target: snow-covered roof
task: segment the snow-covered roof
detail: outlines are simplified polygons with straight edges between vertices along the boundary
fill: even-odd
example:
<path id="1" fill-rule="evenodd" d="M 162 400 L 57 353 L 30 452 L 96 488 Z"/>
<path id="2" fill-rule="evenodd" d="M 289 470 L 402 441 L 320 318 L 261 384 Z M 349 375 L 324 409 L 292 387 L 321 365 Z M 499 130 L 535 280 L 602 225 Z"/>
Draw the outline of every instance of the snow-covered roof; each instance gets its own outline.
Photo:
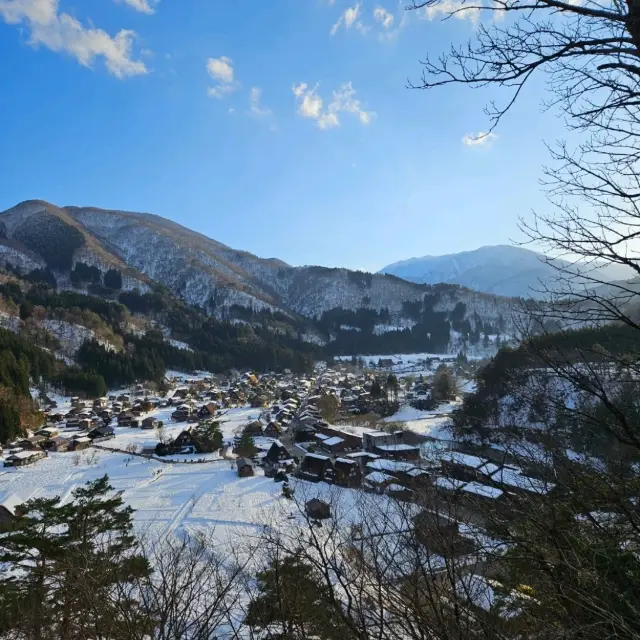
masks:
<path id="1" fill-rule="evenodd" d="M 441 460 L 443 461 L 470 467 L 476 469 L 487 463 L 488 461 L 479 457 L 455 451 L 446 451 L 441 456 Z"/>
<path id="2" fill-rule="evenodd" d="M 481 484 L 477 482 L 470 482 L 463 487 L 462 488 L 464 491 L 476 494 L 484 497 L 493 498 L 499 498 L 503 493 L 503 491 L 497 488 Z"/>
<path id="3" fill-rule="evenodd" d="M 40 453 L 43 453 L 40 451 L 19 451 L 10 455 L 11 458 L 24 459 L 28 459 Z"/>
<path id="4" fill-rule="evenodd" d="M 307 453 L 305 457 L 316 458 L 314 459 L 325 460 L 329 460 L 329 457 L 327 456 L 322 455 L 313 453 Z"/>
<path id="5" fill-rule="evenodd" d="M 418 446 L 414 446 L 405 444 L 393 444 L 389 445 L 376 445 L 376 448 L 385 451 L 409 451 L 418 450 L 419 448 Z"/>
<path id="6" fill-rule="evenodd" d="M 323 441 L 330 439 L 329 436 L 326 435 L 321 433 L 315 433 L 314 436 L 316 438 Z"/>
<path id="7" fill-rule="evenodd" d="M 339 457 L 340 458 L 336 458 L 336 463 L 340 462 L 343 463 L 353 465 L 357 465 L 357 464 L 356 460 L 347 458 L 343 458 Z"/>
<path id="8" fill-rule="evenodd" d="M 9 494 L 1 503 L 0 501 L 0 506 L 5 508 L 11 515 L 15 516 L 16 512 L 16 507 L 24 503 L 24 500 L 20 498 L 14 494 Z"/>
<path id="9" fill-rule="evenodd" d="M 377 459 L 367 464 L 367 468 L 379 471 L 393 471 L 408 472 L 415 467 L 415 465 L 407 462 L 383 459 Z"/>
<path id="10" fill-rule="evenodd" d="M 345 441 L 341 438 L 340 437 L 334 436 L 323 441 L 323 444 L 330 446 L 338 445 L 339 444 Z"/>
<path id="11" fill-rule="evenodd" d="M 448 490 L 453 491 L 460 489 L 465 486 L 466 482 L 451 478 L 440 477 L 436 479 L 435 484 L 437 487 Z"/>
<path id="12" fill-rule="evenodd" d="M 374 471 L 366 476 L 365 475 L 364 481 L 373 484 L 382 484 L 382 483 L 395 480 L 394 477 L 379 471 Z"/>

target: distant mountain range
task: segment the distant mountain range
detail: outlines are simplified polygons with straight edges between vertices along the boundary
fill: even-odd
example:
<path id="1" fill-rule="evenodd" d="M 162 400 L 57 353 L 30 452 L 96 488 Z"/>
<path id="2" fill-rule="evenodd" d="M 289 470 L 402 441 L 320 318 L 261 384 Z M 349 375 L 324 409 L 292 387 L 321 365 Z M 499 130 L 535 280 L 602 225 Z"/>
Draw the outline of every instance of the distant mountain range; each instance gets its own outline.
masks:
<path id="1" fill-rule="evenodd" d="M 536 298 L 541 297 L 539 291 L 546 286 L 552 287 L 556 270 L 549 264 L 545 263 L 542 255 L 528 249 L 506 245 L 485 246 L 475 250 L 440 256 L 427 256 L 405 260 L 384 267 L 379 273 L 391 274 L 412 282 L 423 284 L 433 284 L 442 283 L 457 284 L 478 291 L 511 297 Z M 618 265 L 607 265 L 597 270 L 597 277 L 608 282 L 619 281 L 636 276 L 634 271 L 626 267 Z M 570 267 L 570 263 L 557 259 L 557 265 Z"/>
<path id="2" fill-rule="evenodd" d="M 205 313 L 224 320 L 243 321 L 252 314 L 267 312 L 283 315 L 298 326 L 308 340 L 323 343 L 339 339 L 341 334 L 349 335 L 355 349 L 356 329 L 371 334 L 390 349 L 395 334 L 415 327 L 427 337 L 434 336 L 446 320 L 457 333 L 495 333 L 499 330 L 510 333 L 512 301 L 503 297 L 481 293 L 449 284 L 434 286 L 409 281 L 395 276 L 313 266 L 293 267 L 278 259 L 263 259 L 245 251 L 234 249 L 169 220 L 152 214 L 71 206 L 59 207 L 44 201 L 29 200 L 0 213 L 0 266 L 16 268 L 23 274 L 47 269 L 54 275 L 59 289 L 77 289 L 77 270 L 92 268 L 103 274 L 111 270 L 121 273 L 123 291 L 136 289 L 143 293 L 161 285 L 191 305 L 196 305 Z M 323 315 L 332 312 L 332 321 L 321 322 Z"/>

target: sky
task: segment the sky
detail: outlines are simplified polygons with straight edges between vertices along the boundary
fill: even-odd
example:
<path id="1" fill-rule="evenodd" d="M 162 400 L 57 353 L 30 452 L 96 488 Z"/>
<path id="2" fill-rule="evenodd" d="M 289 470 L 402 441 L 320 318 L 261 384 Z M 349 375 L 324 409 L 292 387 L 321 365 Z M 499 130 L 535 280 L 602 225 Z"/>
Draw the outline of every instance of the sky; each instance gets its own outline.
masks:
<path id="1" fill-rule="evenodd" d="M 468 40 L 486 17 L 478 16 L 443 21 L 442 11 L 410 12 L 391 0 L 0 0 L 0 211 L 28 199 L 43 199 L 58 205 L 89 206 L 156 213 L 234 247 L 297 265 L 317 264 L 375 271 L 390 263 L 415 256 L 439 255 L 521 240 L 517 219 L 548 206 L 538 183 L 548 155 L 545 145 L 563 137 L 562 124 L 554 114 L 541 109 L 544 87 L 541 79 L 532 84 L 493 134 L 476 140 L 490 125 L 482 109 L 489 100 L 507 97 L 466 87 L 447 87 L 429 92 L 408 87 L 420 82 L 422 60 Z"/>

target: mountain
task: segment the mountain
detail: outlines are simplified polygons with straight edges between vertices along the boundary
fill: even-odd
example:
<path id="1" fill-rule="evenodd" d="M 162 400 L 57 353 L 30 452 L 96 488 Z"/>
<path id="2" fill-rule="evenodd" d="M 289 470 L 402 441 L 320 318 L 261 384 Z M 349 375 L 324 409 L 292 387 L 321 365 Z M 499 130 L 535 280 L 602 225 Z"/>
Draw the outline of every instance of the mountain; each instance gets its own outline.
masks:
<path id="1" fill-rule="evenodd" d="M 426 284 L 445 283 L 457 284 L 478 291 L 513 297 L 534 298 L 541 297 L 539 292 L 545 286 L 552 286 L 555 270 L 553 266 L 545 262 L 542 255 L 528 249 L 506 245 L 483 246 L 476 250 L 440 256 L 427 256 L 405 260 L 384 267 L 379 273 L 392 274 L 413 282 Z M 595 275 L 604 281 L 622 280 L 634 276 L 633 270 L 617 265 L 607 265 L 597 270 Z M 571 268 L 570 263 L 562 260 L 555 260 L 558 266 Z"/>
<path id="2" fill-rule="evenodd" d="M 306 340 L 322 344 L 342 345 L 343 350 L 360 349 L 431 348 L 441 348 L 450 335 L 474 336 L 512 332 L 510 299 L 451 285 L 432 285 L 413 282 L 388 274 L 374 274 L 313 266 L 293 267 L 278 259 L 263 259 L 245 251 L 234 249 L 164 218 L 151 214 L 73 206 L 59 207 L 46 202 L 33 200 L 23 202 L 0 214 L 0 265 L 26 273 L 36 270 L 50 272 L 59 289 L 82 289 L 83 278 L 96 276 L 89 292 L 109 295 L 100 289 L 105 273 L 110 270 L 122 275 L 121 291 L 152 292 L 160 285 L 185 302 L 220 320 L 255 323 L 257 314 L 271 314 L 286 319 L 288 332 L 292 327 Z"/>

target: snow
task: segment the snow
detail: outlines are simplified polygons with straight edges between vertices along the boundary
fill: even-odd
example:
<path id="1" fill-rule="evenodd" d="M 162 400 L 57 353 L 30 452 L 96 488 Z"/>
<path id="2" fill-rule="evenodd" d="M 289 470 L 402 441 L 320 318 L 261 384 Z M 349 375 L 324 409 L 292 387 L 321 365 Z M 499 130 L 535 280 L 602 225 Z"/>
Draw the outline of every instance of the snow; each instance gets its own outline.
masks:
<path id="1" fill-rule="evenodd" d="M 445 403 L 433 411 L 421 411 L 408 405 L 401 407 L 399 411 L 393 415 L 383 419 L 383 422 L 390 423 L 402 422 L 405 429 L 436 439 L 447 440 L 451 439 L 451 425 L 449 414 L 461 405 L 461 401 L 453 401 L 455 402 Z"/>
<path id="2" fill-rule="evenodd" d="M 193 350 L 187 343 L 174 339 L 169 339 L 169 343 L 173 346 L 179 349 L 190 351 L 194 351 Z"/>

